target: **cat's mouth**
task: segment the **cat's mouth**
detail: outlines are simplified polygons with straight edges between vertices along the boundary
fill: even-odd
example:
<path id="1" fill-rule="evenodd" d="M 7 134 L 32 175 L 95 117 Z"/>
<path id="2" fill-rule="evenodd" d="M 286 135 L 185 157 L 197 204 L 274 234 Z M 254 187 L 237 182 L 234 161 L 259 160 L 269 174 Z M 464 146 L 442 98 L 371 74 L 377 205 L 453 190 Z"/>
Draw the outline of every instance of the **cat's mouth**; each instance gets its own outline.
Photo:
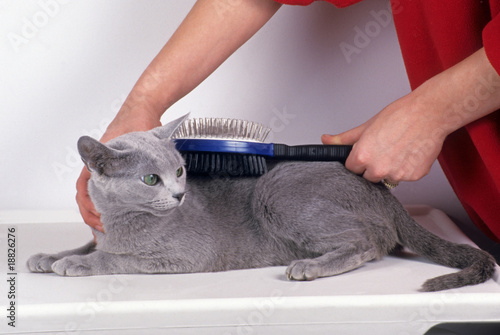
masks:
<path id="1" fill-rule="evenodd" d="M 180 206 L 184 203 L 185 197 L 185 193 L 180 193 L 172 196 L 179 201 L 178 207 L 179 206 Z"/>
<path id="2" fill-rule="evenodd" d="M 178 193 L 180 194 L 175 194 L 170 198 L 163 199 L 152 201 L 147 204 L 153 211 L 158 211 L 163 213 L 167 212 L 176 207 L 177 207 L 181 206 L 184 202 L 185 198 L 185 193 Z"/>

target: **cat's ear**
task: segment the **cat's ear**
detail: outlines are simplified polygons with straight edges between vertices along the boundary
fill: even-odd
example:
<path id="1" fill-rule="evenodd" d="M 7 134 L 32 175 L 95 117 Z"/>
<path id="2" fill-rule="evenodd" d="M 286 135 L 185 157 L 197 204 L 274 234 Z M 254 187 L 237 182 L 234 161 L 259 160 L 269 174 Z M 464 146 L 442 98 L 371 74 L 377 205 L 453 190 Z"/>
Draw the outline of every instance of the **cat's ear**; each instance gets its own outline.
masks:
<path id="1" fill-rule="evenodd" d="M 96 172 L 101 175 L 104 174 L 111 175 L 117 172 L 122 164 L 120 164 L 126 156 L 126 153 L 115 150 L 110 148 L 104 144 L 88 136 L 83 136 L 78 141 L 77 147 L 81 157 L 88 170 L 91 172 Z"/>
<path id="2" fill-rule="evenodd" d="M 155 128 L 151 131 L 154 135 L 160 139 L 167 139 L 172 137 L 172 136 L 179 127 L 188 119 L 189 115 L 189 113 L 183 116 L 164 125 L 160 127 Z"/>

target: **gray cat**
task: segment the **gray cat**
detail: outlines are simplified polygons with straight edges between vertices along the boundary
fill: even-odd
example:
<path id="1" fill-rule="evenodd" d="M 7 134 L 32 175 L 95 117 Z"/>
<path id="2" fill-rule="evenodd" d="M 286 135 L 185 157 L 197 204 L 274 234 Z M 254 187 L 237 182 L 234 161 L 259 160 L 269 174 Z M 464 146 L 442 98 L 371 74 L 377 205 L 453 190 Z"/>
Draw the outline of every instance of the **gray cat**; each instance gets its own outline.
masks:
<path id="1" fill-rule="evenodd" d="M 287 278 L 295 280 L 308 280 L 340 274 L 357 268 L 366 262 L 381 258 L 401 245 L 439 264 L 462 269 L 458 272 L 427 280 L 423 285 L 423 291 L 435 291 L 482 283 L 493 276 L 495 264 L 491 255 L 470 246 L 454 244 L 434 236 L 417 224 L 384 185 L 372 183 L 347 171 L 342 164 L 335 162 L 281 162 L 260 178 L 222 178 L 186 176 L 183 160 L 170 138 L 174 131 L 185 119 L 181 118 L 151 131 L 125 134 L 109 142 L 105 145 L 89 137 L 79 138 L 78 149 L 92 176 L 88 184 L 90 195 L 101 216 L 105 234 L 95 231 L 97 243 L 91 242 L 81 248 L 53 255 L 39 254 L 31 257 L 26 264 L 32 272 L 52 272 L 66 276 L 82 276 L 124 273 L 175 273 L 206 272 L 283 265 L 289 265 L 286 271 Z"/>

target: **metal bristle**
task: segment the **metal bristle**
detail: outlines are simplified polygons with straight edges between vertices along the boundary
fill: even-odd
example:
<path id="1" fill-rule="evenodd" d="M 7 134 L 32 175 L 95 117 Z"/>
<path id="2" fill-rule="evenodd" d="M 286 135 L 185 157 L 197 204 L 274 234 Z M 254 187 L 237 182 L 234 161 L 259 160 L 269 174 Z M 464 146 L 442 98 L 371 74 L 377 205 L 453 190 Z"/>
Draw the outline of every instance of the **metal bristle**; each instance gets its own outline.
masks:
<path id="1" fill-rule="evenodd" d="M 259 142 L 264 142 L 271 129 L 261 124 L 249 121 L 243 120 L 224 118 L 195 118 L 186 120 L 176 131 L 172 137 L 174 139 L 189 139 L 202 138 L 228 140 L 239 140 Z"/>

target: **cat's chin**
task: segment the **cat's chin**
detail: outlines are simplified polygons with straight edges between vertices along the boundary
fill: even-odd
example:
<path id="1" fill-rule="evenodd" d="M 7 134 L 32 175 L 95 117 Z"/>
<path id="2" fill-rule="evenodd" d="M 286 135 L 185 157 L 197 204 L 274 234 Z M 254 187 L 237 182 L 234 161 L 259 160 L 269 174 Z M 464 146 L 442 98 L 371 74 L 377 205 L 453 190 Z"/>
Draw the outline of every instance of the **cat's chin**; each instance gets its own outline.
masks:
<path id="1" fill-rule="evenodd" d="M 159 207 L 158 203 L 154 206 L 148 208 L 146 211 L 155 216 L 159 216 L 159 217 L 168 215 L 183 204 L 185 200 L 185 196 L 182 196 L 182 197 L 175 201 L 169 201 L 168 203 L 164 203 L 160 206 Z"/>
<path id="2" fill-rule="evenodd" d="M 169 209 L 161 210 L 148 210 L 147 212 L 152 215 L 158 217 L 163 217 L 167 216 L 175 210 L 178 206 L 176 206 Z"/>

